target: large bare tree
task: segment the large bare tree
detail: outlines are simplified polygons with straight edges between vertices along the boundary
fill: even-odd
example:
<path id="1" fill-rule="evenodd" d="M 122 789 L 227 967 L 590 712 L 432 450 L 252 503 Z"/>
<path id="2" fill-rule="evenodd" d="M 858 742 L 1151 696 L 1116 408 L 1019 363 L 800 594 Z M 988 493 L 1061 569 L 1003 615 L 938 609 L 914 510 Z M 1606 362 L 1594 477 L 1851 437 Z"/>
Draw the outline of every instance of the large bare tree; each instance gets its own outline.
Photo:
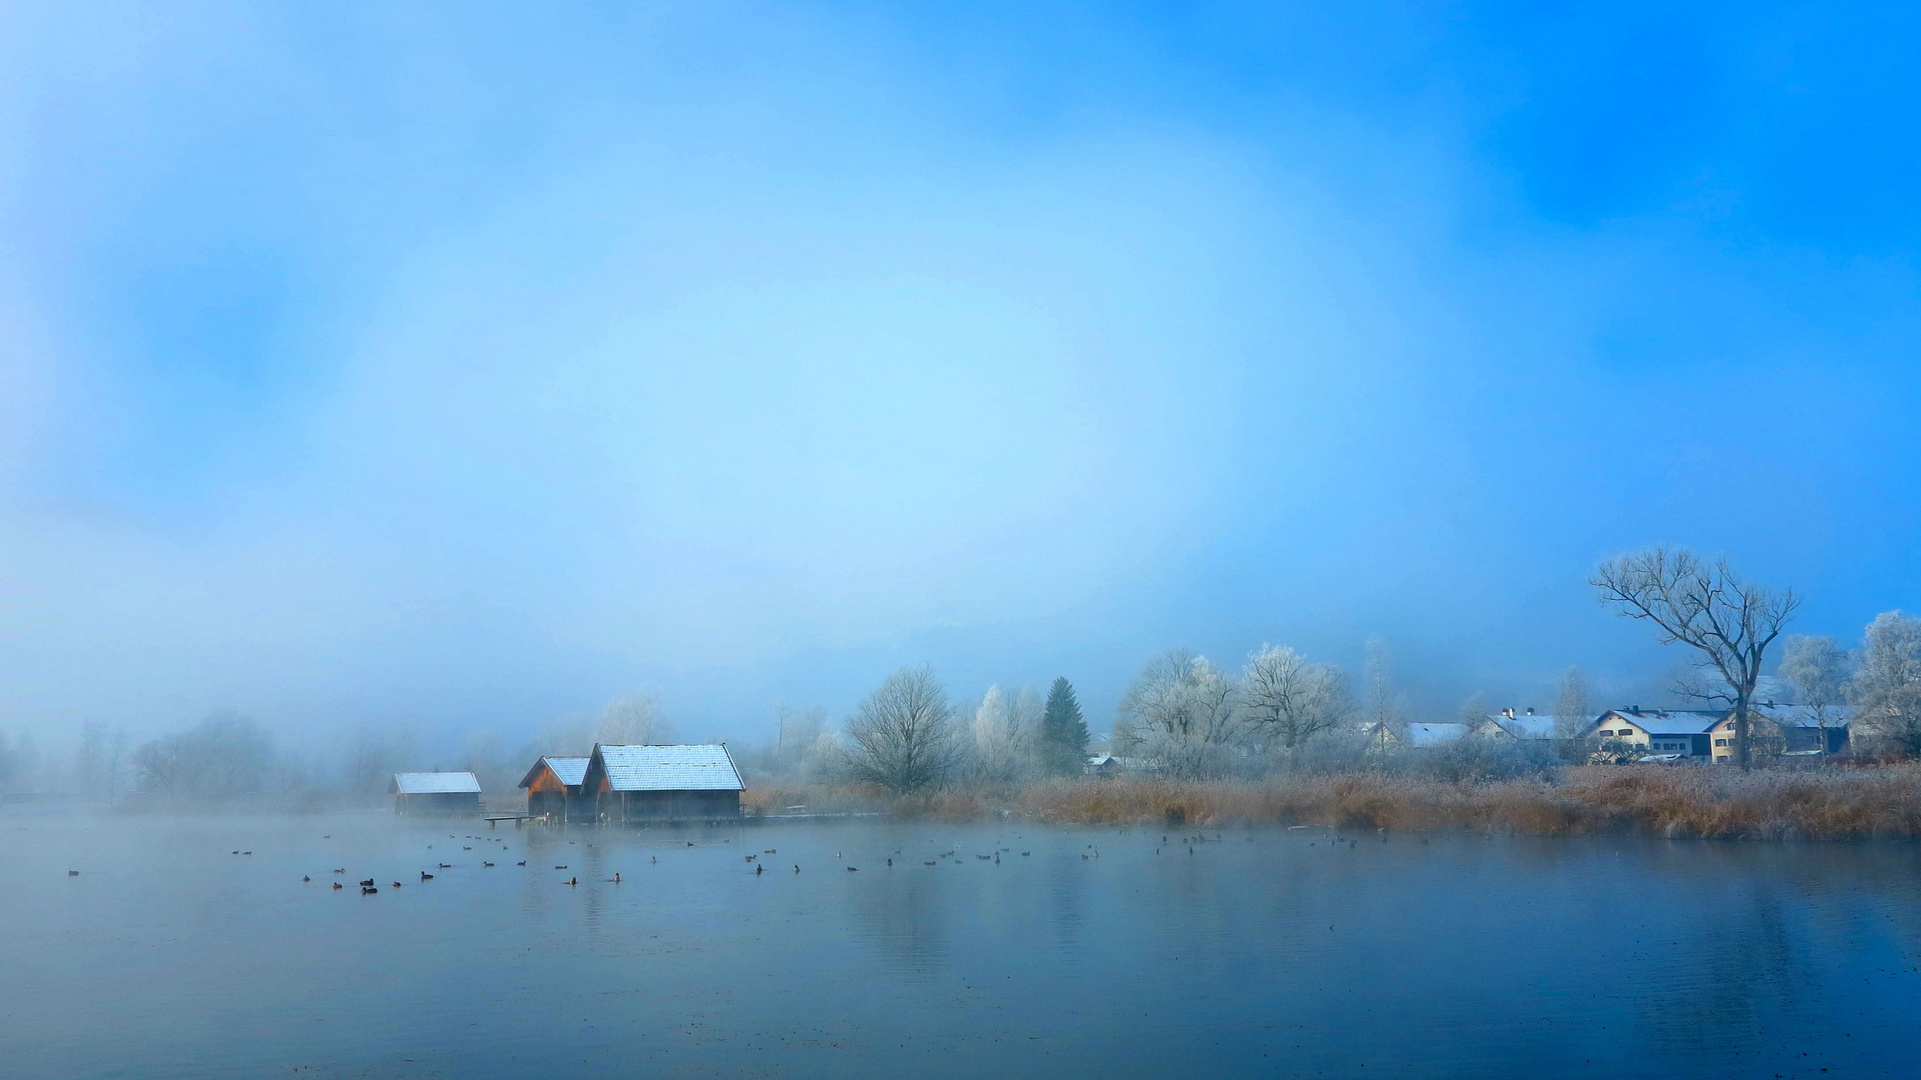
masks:
<path id="1" fill-rule="evenodd" d="M 1352 712 L 1341 670 L 1330 665 L 1311 663 L 1290 647 L 1266 645 L 1251 655 L 1241 677 L 1241 702 L 1245 717 L 1263 734 L 1281 746 L 1291 766 L 1296 751 L 1315 735 L 1333 729 Z"/>
<path id="2" fill-rule="evenodd" d="M 1791 590 L 1776 591 L 1739 579 L 1724 558 L 1710 566 L 1686 550 L 1658 546 L 1642 552 L 1604 561 L 1591 580 L 1604 602 L 1629 617 L 1652 622 L 1664 643 L 1682 643 L 1701 654 L 1701 666 L 1718 674 L 1721 685 L 1699 691 L 1698 695 L 1722 702 L 1730 709 L 1735 727 L 1737 763 L 1745 770 L 1750 765 L 1751 705 L 1767 651 L 1797 610 L 1800 601 Z"/>
<path id="3" fill-rule="evenodd" d="M 874 783 L 900 794 L 937 785 L 957 765 L 961 751 L 953 711 L 944 690 L 930 668 L 904 668 L 889 675 L 877 689 L 861 702 L 856 715 L 847 724 L 847 734 L 853 744 L 849 758 L 849 770 L 856 779 Z"/>

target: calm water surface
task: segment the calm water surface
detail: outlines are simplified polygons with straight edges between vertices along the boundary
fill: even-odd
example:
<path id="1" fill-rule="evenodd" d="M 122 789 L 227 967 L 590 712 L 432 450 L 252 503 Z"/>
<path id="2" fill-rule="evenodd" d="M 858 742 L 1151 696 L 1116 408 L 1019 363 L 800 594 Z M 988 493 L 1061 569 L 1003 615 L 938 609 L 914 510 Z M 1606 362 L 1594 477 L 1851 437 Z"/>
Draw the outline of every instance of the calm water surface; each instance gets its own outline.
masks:
<path id="1" fill-rule="evenodd" d="M 1193 832 L 914 824 L 771 825 L 714 831 L 489 830 L 474 821 L 435 825 L 363 813 L 301 818 L 0 818 L 0 1071 L 9 1077 L 644 1076 L 1541 1076 L 1914 1077 L 1921 1074 L 1921 849 L 1907 844 L 1808 845 L 1356 835 L 1353 847 L 1307 831 L 1225 829 L 1188 849 Z"/>

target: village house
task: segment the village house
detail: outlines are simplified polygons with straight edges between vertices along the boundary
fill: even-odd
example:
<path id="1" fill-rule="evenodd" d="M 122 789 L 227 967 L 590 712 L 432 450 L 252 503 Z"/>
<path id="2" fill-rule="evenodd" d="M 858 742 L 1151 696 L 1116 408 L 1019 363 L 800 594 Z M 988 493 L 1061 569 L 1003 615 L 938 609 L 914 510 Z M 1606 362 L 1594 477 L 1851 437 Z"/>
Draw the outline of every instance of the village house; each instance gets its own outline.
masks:
<path id="1" fill-rule="evenodd" d="M 1709 761 L 1711 732 L 1728 715 L 1722 710 L 1645 710 L 1636 705 L 1624 709 L 1609 709 L 1589 724 L 1583 732 L 1584 737 L 1597 740 L 1616 739 L 1651 756 L 1677 755 L 1682 759 Z"/>
<path id="2" fill-rule="evenodd" d="M 396 814 L 409 815 L 460 816 L 479 814 L 481 787 L 473 772 L 458 772 L 403 772 L 394 774 L 390 790 L 395 799 L 394 810 Z"/>
<path id="3" fill-rule="evenodd" d="M 1770 701 L 1751 705 L 1750 726 L 1769 725 L 1765 732 L 1778 740 L 1774 747 L 1786 756 L 1803 757 L 1828 756 L 1844 752 L 1849 744 L 1851 723 L 1855 711 L 1852 707 L 1833 706 L 1818 710 L 1806 705 L 1781 705 Z M 1735 752 L 1734 717 L 1730 714 L 1713 732 L 1713 753 L 1716 761 L 1733 759 Z"/>
<path id="4" fill-rule="evenodd" d="M 1120 775 L 1124 767 L 1121 759 L 1109 754 L 1102 753 L 1090 756 L 1084 762 L 1083 775 L 1098 778 L 1109 778 Z"/>
<path id="5" fill-rule="evenodd" d="M 591 820 L 595 815 L 593 801 L 582 798 L 582 787 L 590 757 L 541 756 L 518 786 L 527 791 L 527 812 L 532 817 L 550 817 L 564 822 L 576 818 Z"/>
<path id="6" fill-rule="evenodd" d="M 1394 727 L 1375 722 L 1363 725 L 1362 730 L 1364 734 L 1382 744 L 1406 745 L 1411 748 L 1419 749 L 1439 747 L 1457 741 L 1470 733 L 1470 725 L 1464 722 L 1408 722 L 1398 733 Z"/>
<path id="7" fill-rule="evenodd" d="M 1475 733 L 1492 737 L 1506 737 L 1521 741 L 1553 741 L 1559 738 L 1558 717 L 1553 714 L 1538 714 L 1530 707 L 1519 713 L 1511 707 L 1488 715 L 1474 727 Z"/>
<path id="8" fill-rule="evenodd" d="M 667 745 L 595 745 L 582 779 L 582 798 L 592 800 L 598 819 L 609 822 L 651 822 L 737 819 L 740 815 L 740 794 L 745 786 L 724 744 Z"/>
<path id="9" fill-rule="evenodd" d="M 1737 760 L 1735 720 L 1731 710 L 1646 710 L 1633 706 L 1603 713 L 1583 734 L 1590 739 L 1621 739 L 1633 746 L 1646 746 L 1646 753 L 1653 756 L 1679 755 L 1686 760 L 1724 764 Z M 1755 740 L 1791 756 L 1826 756 L 1845 751 L 1854 710 L 1840 706 L 1819 710 L 1806 706 L 1761 702 L 1750 706 L 1750 722 Z"/>

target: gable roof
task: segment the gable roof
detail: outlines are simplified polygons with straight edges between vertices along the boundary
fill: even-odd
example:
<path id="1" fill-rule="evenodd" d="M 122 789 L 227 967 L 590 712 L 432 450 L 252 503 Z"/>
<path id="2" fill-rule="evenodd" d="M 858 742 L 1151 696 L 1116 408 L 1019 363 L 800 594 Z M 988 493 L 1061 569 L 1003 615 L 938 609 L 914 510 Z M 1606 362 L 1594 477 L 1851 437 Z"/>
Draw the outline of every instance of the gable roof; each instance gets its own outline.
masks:
<path id="1" fill-rule="evenodd" d="M 1706 733 L 1727 717 L 1726 710 L 1615 710 L 1611 709 L 1586 726 L 1582 734 L 1590 735 L 1599 728 L 1627 722 L 1653 735 L 1689 735 Z"/>
<path id="2" fill-rule="evenodd" d="M 551 771 L 562 784 L 569 787 L 578 787 L 583 783 L 590 757 L 571 757 L 541 756 L 518 786 L 522 788 L 528 787 L 535 781 L 537 773 L 544 767 Z"/>
<path id="3" fill-rule="evenodd" d="M 1813 729 L 1824 726 L 1831 729 L 1849 727 L 1857 709 L 1850 706 L 1830 706 L 1826 709 L 1825 724 L 1817 717 L 1815 708 L 1805 705 L 1779 705 L 1771 703 L 1753 706 L 1753 711 L 1780 726 Z"/>
<path id="4" fill-rule="evenodd" d="M 471 772 L 396 772 L 389 793 L 405 795 L 463 793 L 479 793 L 481 788 L 476 776 Z"/>
<path id="5" fill-rule="evenodd" d="M 1548 740 L 1556 737 L 1556 715 L 1529 713 L 1510 716 L 1502 712 L 1486 716 L 1486 723 L 1519 739 L 1536 740 Z"/>
<path id="6" fill-rule="evenodd" d="M 1458 740 L 1468 733 L 1468 725 L 1460 722 L 1437 722 L 1433 723 L 1411 722 L 1406 725 L 1407 738 L 1410 745 L 1416 747 L 1428 747 L 1440 745 Z"/>
<path id="7" fill-rule="evenodd" d="M 629 791 L 742 790 L 744 785 L 727 749 L 721 744 L 651 745 L 595 745 L 584 779 L 604 777 L 609 791 Z"/>

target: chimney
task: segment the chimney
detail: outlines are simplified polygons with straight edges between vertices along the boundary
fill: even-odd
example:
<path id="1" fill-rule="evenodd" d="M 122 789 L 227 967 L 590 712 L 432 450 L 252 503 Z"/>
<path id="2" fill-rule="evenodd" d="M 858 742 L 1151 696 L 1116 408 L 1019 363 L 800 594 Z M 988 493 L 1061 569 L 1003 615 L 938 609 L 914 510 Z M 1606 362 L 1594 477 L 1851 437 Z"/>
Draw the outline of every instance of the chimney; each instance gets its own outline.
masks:
<path id="1" fill-rule="evenodd" d="M 1629 707 L 1629 713 L 1638 716 L 1642 712 L 1641 707 L 1637 704 Z"/>
<path id="2" fill-rule="evenodd" d="M 1532 706 L 1525 709 L 1525 715 L 1530 716 L 1535 715 L 1535 710 Z"/>
<path id="3" fill-rule="evenodd" d="M 1502 709 L 1502 714 L 1504 717 L 1512 719 L 1515 716 L 1513 707 L 1507 707 Z"/>

